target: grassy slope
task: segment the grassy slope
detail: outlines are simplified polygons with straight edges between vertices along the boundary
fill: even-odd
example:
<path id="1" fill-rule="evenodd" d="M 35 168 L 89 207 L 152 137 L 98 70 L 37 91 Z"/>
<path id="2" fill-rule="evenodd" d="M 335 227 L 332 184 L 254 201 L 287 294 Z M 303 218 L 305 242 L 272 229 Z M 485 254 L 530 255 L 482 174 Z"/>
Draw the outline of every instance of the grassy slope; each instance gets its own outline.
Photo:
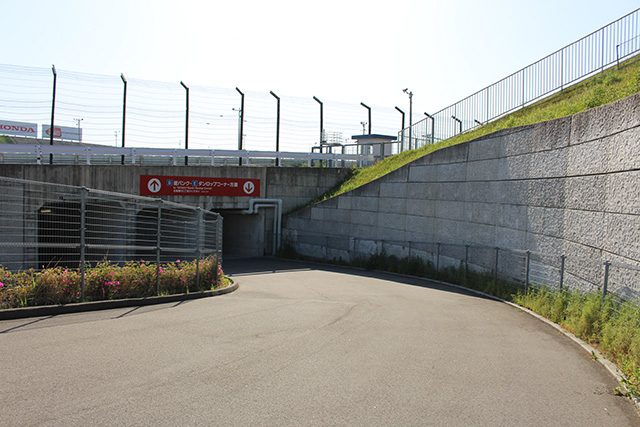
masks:
<path id="1" fill-rule="evenodd" d="M 579 112 L 621 99 L 640 91 L 640 61 L 634 60 L 624 66 L 598 75 L 564 90 L 564 91 L 488 124 L 450 139 L 414 150 L 404 152 L 386 159 L 374 165 L 360 169 L 355 169 L 352 175 L 339 187 L 323 196 L 320 200 L 324 200 L 352 190 L 387 174 L 419 158 L 439 149 L 471 140 L 502 129 L 531 124 L 575 114 Z"/>

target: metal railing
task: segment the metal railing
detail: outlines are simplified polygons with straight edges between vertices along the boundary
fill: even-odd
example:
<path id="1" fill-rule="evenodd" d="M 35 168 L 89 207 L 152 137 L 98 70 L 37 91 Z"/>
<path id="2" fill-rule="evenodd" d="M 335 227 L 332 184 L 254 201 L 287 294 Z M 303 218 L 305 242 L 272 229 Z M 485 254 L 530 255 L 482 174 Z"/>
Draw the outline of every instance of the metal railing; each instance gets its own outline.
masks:
<path id="1" fill-rule="evenodd" d="M 325 145 L 312 147 L 311 152 L 314 153 L 349 155 L 361 156 L 365 165 L 385 158 L 394 155 L 399 154 L 402 147 L 399 141 L 393 141 L 389 142 L 357 143 L 349 144 L 351 143 Z"/>
<path id="2" fill-rule="evenodd" d="M 185 149 L 120 148 L 99 146 L 61 145 L 0 145 L 0 164 L 67 164 L 106 165 L 156 165 L 160 166 L 169 165 L 215 166 L 224 165 L 248 165 L 269 166 L 273 165 L 290 166 L 313 166 L 315 161 L 333 161 L 333 164 L 343 167 L 357 166 L 361 167 L 372 162 L 372 157 L 364 154 L 322 153 L 313 152 L 309 153 L 265 151 L 209 150 Z"/>
<path id="3" fill-rule="evenodd" d="M 356 259 L 366 259 L 375 254 L 393 255 L 399 258 L 416 257 L 432 264 L 436 271 L 451 268 L 490 274 L 495 283 L 498 279 L 522 286 L 525 290 L 531 286 L 543 286 L 553 289 L 569 289 L 584 292 L 601 292 L 603 296 L 609 295 L 620 301 L 640 298 L 640 265 L 588 258 L 576 255 L 558 253 L 554 254 L 477 245 L 418 241 L 377 240 L 322 234 L 300 234 L 293 230 L 285 230 L 284 241 L 301 254 L 326 261 L 339 260 L 352 261 Z"/>
<path id="4" fill-rule="evenodd" d="M 449 138 L 487 123 L 557 92 L 594 74 L 616 65 L 640 51 L 640 8 L 569 45 L 440 111 L 416 123 L 400 132 L 398 139 L 404 141 L 404 149 L 415 148 Z"/>
<path id="5" fill-rule="evenodd" d="M 222 258 L 222 217 L 218 214 L 190 206 L 147 197 L 77 187 L 0 177 L 0 266 L 12 272 L 30 270 L 39 271 L 52 267 L 67 267 L 83 271 L 86 266 L 106 261 L 120 266 L 128 261 L 143 261 L 157 264 L 174 262 L 178 260 L 198 261 L 214 255 L 219 266 Z"/>

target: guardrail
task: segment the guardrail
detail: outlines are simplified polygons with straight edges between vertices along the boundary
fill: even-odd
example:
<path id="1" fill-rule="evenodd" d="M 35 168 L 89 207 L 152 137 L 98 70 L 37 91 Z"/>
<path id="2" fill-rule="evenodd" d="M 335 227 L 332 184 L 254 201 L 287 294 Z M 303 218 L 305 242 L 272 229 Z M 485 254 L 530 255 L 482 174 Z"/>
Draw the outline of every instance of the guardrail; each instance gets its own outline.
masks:
<path id="1" fill-rule="evenodd" d="M 361 167 L 373 161 L 373 156 L 363 154 L 278 152 L 274 151 L 220 150 L 176 149 L 124 148 L 93 146 L 29 145 L 0 145 L 0 164 L 83 164 L 90 165 L 94 164 L 145 165 L 171 165 L 176 166 L 180 164 L 191 165 L 210 166 L 234 164 L 255 165 L 268 165 L 313 166 L 316 161 L 323 161 L 330 166 L 348 167 L 354 165 Z"/>

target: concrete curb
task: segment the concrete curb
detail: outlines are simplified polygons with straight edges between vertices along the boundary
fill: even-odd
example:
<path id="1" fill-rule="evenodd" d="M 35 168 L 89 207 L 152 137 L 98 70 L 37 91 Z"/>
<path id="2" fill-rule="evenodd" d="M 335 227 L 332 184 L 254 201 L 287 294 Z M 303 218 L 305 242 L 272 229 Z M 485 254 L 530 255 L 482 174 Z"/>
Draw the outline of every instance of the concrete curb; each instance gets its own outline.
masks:
<path id="1" fill-rule="evenodd" d="M 118 308 L 143 306 L 183 301 L 216 296 L 230 293 L 238 289 L 238 284 L 235 282 L 230 286 L 220 289 L 195 292 L 162 296 L 155 296 L 143 298 L 136 298 L 87 302 L 58 305 L 28 307 L 0 310 L 0 320 L 7 320 L 33 317 L 52 316 L 64 314 L 102 310 Z"/>

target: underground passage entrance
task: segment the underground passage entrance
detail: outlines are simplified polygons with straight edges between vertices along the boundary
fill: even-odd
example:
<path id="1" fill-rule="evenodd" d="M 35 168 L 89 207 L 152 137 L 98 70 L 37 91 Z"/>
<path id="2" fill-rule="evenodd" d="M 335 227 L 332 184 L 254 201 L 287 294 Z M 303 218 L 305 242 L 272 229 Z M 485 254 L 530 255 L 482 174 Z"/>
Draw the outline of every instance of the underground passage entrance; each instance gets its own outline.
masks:
<path id="1" fill-rule="evenodd" d="M 223 209 L 214 211 L 223 217 L 223 257 L 250 257 L 267 255 L 271 255 L 271 246 L 272 238 L 270 230 L 266 230 L 265 223 L 271 223 L 267 218 L 269 211 L 260 211 L 256 214 L 244 214 L 242 210 L 238 209 Z"/>

